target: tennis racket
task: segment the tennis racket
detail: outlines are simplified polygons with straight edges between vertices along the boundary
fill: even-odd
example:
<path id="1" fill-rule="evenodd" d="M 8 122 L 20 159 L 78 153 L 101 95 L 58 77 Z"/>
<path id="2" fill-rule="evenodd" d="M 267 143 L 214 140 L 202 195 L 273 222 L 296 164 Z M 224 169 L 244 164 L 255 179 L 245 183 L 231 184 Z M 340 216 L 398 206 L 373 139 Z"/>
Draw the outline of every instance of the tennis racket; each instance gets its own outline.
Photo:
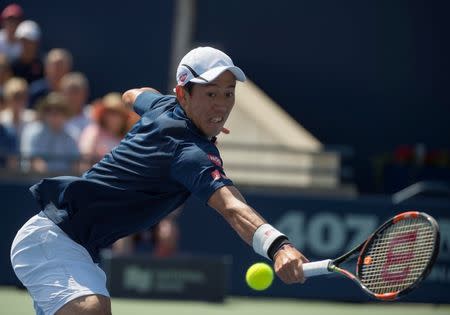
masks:
<path id="1" fill-rule="evenodd" d="M 438 254 L 440 237 L 438 223 L 429 215 L 423 212 L 409 211 L 397 215 L 387 221 L 383 224 L 361 244 L 342 256 L 335 259 L 330 259 L 302 264 L 305 278 L 333 273 L 337 273 L 354 281 L 370 296 L 383 300 L 394 300 L 413 290 L 429 274 Z M 356 275 L 339 266 L 360 254 L 356 262 Z"/>

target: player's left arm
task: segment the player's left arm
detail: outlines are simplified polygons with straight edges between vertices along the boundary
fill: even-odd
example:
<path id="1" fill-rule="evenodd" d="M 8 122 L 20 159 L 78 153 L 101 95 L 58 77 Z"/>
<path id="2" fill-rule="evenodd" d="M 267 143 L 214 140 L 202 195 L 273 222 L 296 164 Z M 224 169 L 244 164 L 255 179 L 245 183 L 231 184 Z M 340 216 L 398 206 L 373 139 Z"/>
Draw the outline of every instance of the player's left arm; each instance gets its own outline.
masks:
<path id="1" fill-rule="evenodd" d="M 160 92 L 153 88 L 149 87 L 143 87 L 141 88 L 136 88 L 128 90 L 122 94 L 122 99 L 126 107 L 127 107 L 131 109 L 137 98 L 140 94 L 147 91 L 150 92 L 157 94 L 161 94 Z"/>
<path id="2" fill-rule="evenodd" d="M 252 208 L 247 204 L 244 198 L 235 186 L 223 186 L 215 191 L 209 199 L 208 204 L 219 212 L 247 244 L 254 247 L 255 251 L 259 252 L 264 251 L 263 255 L 273 259 L 275 272 L 286 283 L 293 283 L 304 282 L 302 263 L 309 261 L 303 255 L 288 242 L 287 238 L 271 226 Z M 272 239 L 270 233 L 274 236 Z M 264 255 L 266 251 L 268 255 Z"/>

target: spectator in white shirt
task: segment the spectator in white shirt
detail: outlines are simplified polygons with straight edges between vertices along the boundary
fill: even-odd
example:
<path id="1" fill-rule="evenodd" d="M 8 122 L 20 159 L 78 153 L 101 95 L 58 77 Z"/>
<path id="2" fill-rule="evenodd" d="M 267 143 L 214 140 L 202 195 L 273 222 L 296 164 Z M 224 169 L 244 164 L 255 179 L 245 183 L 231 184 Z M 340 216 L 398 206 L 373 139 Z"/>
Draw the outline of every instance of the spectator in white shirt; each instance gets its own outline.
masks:
<path id="1" fill-rule="evenodd" d="M 71 117 L 66 124 L 66 131 L 78 142 L 80 136 L 83 129 L 89 125 L 91 121 L 89 114 L 89 110 L 90 106 L 87 105 L 87 101 L 89 92 L 89 88 L 88 81 L 84 74 L 77 72 L 72 72 L 65 75 L 61 80 L 61 91 L 65 98 L 69 106 L 71 113 Z"/>
<path id="2" fill-rule="evenodd" d="M 79 153 L 77 144 L 73 139 L 65 130 L 64 126 L 69 116 L 69 109 L 64 97 L 56 92 L 52 92 L 40 101 L 37 106 L 39 121 L 27 125 L 22 134 L 20 148 L 21 155 L 24 159 L 23 164 L 25 168 L 30 167 L 31 171 L 43 173 L 48 172 L 65 173 L 77 170 L 77 162 L 79 158 Z"/>

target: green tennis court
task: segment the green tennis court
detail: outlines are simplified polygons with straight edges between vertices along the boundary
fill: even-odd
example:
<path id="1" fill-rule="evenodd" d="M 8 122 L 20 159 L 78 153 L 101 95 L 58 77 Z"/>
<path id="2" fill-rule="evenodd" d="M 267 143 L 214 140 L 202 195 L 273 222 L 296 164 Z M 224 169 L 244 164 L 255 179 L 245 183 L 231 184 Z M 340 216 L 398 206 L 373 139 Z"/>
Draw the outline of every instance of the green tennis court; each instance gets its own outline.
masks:
<path id="1" fill-rule="evenodd" d="M 324 314 L 343 315 L 361 314 L 368 315 L 376 314 L 391 315 L 425 315 L 450 314 L 450 305 L 403 304 L 399 303 L 379 304 L 380 303 L 360 304 L 317 302 L 308 302 L 289 299 L 243 298 L 229 298 L 225 304 L 217 304 L 197 302 L 173 301 L 158 301 L 123 299 L 115 298 L 112 303 L 113 314 L 117 315 L 152 314 L 180 315 L 184 314 L 203 315 L 240 314 L 245 315 L 266 315 L 281 314 L 286 315 L 295 314 L 320 315 Z M 34 314 L 31 301 L 28 294 L 24 291 L 9 287 L 0 287 L 0 308 L 2 314 L 15 315 L 21 315 Z"/>

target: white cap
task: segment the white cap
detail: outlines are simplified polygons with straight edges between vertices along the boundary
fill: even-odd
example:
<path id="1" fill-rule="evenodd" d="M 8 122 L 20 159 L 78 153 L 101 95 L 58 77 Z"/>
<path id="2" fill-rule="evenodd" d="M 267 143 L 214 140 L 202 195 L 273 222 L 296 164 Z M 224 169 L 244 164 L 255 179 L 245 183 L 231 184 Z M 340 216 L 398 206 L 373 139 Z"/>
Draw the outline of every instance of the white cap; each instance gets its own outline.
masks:
<path id="1" fill-rule="evenodd" d="M 41 36 L 41 31 L 39 25 L 35 22 L 30 20 L 26 20 L 26 21 L 21 22 L 17 28 L 15 34 L 16 38 L 20 39 L 24 38 L 33 41 L 39 41 Z"/>
<path id="2" fill-rule="evenodd" d="M 210 47 L 198 47 L 187 53 L 182 59 L 178 67 L 176 76 L 177 84 L 183 86 L 189 82 L 204 84 L 208 83 L 212 81 L 225 71 L 229 71 L 232 72 L 238 81 L 245 81 L 246 79 L 244 72 L 238 67 L 234 65 L 230 57 L 220 50 Z"/>

